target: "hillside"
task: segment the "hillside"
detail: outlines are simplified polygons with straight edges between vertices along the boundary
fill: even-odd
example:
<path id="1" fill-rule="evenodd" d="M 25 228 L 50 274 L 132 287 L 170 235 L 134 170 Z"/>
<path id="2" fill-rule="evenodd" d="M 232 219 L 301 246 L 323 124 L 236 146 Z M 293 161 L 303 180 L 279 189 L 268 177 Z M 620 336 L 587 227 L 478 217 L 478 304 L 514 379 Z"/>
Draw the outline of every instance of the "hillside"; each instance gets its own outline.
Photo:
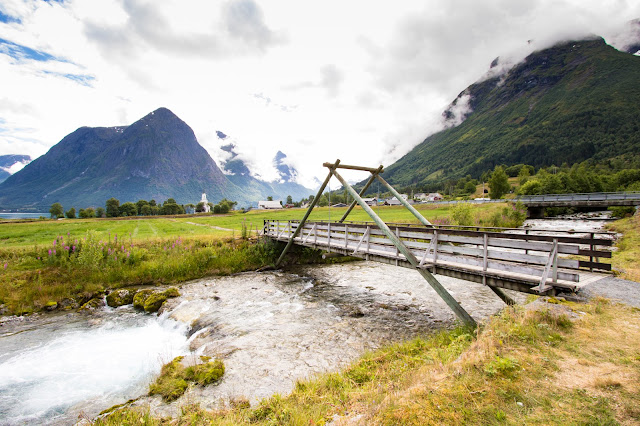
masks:
<path id="1" fill-rule="evenodd" d="M 139 199 L 154 199 L 161 201 L 171 197 L 182 203 L 197 202 L 202 192 L 207 191 L 210 200 L 218 200 L 225 197 L 244 201 L 242 191 L 228 180 L 208 154 L 198 143 L 191 128 L 166 108 L 160 108 L 127 127 L 92 128 L 82 127 L 67 136 L 44 155 L 31 163 L 0 185 L 0 205 L 4 208 L 46 208 L 56 201 L 68 207 L 102 206 L 108 198 L 115 197 L 123 201 L 135 201 Z"/>
<path id="2" fill-rule="evenodd" d="M 422 186 L 470 175 L 477 178 L 484 172 L 499 164 L 511 165 L 521 163 L 533 165 L 537 167 L 575 163 L 590 159 L 599 162 L 615 159 L 626 161 L 637 161 L 640 157 L 640 136 L 638 120 L 640 113 L 640 57 L 616 50 L 599 39 L 571 41 L 532 54 L 505 74 L 477 82 L 464 90 L 444 114 L 445 119 L 452 119 L 455 111 L 465 110 L 461 104 L 468 101 L 466 119 L 460 124 L 430 136 L 387 169 L 383 175 L 393 184 Z"/>

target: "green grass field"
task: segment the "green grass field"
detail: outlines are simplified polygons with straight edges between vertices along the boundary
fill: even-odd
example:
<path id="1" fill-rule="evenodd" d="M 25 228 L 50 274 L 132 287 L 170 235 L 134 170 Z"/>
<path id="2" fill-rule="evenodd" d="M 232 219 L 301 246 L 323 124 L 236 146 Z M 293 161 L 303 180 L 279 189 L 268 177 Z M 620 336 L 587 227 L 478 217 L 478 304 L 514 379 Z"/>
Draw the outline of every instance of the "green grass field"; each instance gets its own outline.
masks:
<path id="1" fill-rule="evenodd" d="M 244 224 L 255 233 L 256 227 L 261 230 L 264 219 L 279 220 L 301 220 L 305 213 L 306 209 L 284 209 L 280 210 L 254 210 L 246 213 L 234 212 L 227 215 L 195 215 L 168 217 L 146 217 L 103 219 L 81 219 L 14 221 L 7 221 L 0 223 L 0 249 L 8 248 L 32 247 L 36 245 L 49 245 L 56 237 L 70 235 L 77 238 L 85 235 L 87 231 L 93 230 L 106 240 L 110 236 L 138 243 L 180 237 L 184 239 L 221 239 L 239 236 Z M 374 206 L 374 210 L 385 222 L 420 223 L 408 210 L 401 206 Z M 416 208 L 430 221 L 448 219 L 452 205 L 417 205 Z M 339 220 L 347 208 L 323 208 L 315 208 L 308 220 Z M 474 210 L 480 217 L 487 216 L 502 208 L 505 204 L 487 204 L 474 206 Z M 372 221 L 361 207 L 356 207 L 347 218 L 348 221 Z"/>
<path id="2" fill-rule="evenodd" d="M 255 237 L 256 230 L 262 229 L 264 220 L 301 220 L 305 213 L 304 209 L 282 210 L 257 210 L 246 213 L 235 212 L 225 215 L 198 215 L 166 217 L 136 217 L 132 218 L 7 221 L 0 223 L 0 314 L 24 314 L 66 304 L 73 298 L 72 304 L 81 304 L 111 289 L 129 286 L 174 284 L 207 276 L 222 275 L 260 268 L 273 262 L 278 254 L 272 243 L 253 244 L 240 237 Z M 420 223 L 403 206 L 388 206 L 373 209 L 385 222 Z M 448 224 L 455 206 L 443 205 L 418 205 L 419 210 L 426 218 L 436 224 Z M 488 204 L 471 207 L 467 213 L 478 223 L 485 223 L 492 218 L 504 216 L 505 204 Z M 325 208 L 315 209 L 309 220 L 339 220 L 347 208 Z M 368 215 L 358 206 L 347 219 L 354 221 L 369 221 Z M 252 232 L 243 234 L 243 228 Z"/>

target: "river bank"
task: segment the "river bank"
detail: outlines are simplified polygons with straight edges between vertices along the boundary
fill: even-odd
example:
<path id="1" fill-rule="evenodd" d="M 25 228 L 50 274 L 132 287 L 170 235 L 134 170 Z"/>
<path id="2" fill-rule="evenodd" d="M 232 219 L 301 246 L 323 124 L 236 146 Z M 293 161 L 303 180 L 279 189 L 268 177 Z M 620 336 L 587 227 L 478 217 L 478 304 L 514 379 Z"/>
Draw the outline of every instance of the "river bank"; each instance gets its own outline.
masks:
<path id="1" fill-rule="evenodd" d="M 174 355 L 210 355 L 224 360 L 227 370 L 221 384 L 209 387 L 190 386 L 184 397 L 171 404 L 163 403 L 159 397 L 142 397 L 133 404 L 148 422 L 159 422 L 158 418 L 170 416 L 186 424 L 212 418 L 221 423 L 278 419 L 259 407 L 274 401 L 273 392 L 296 395 L 299 380 L 332 370 L 328 377 L 345 374 L 362 353 L 371 350 L 385 359 L 395 359 L 391 376 L 370 369 L 378 366 L 377 362 L 358 369 L 358 374 L 375 375 L 378 388 L 394 389 L 403 374 L 417 374 L 435 356 L 424 348 L 440 344 L 439 354 L 449 353 L 448 340 L 471 344 L 475 335 L 461 330 L 447 332 L 432 343 L 429 337 L 441 330 L 451 330 L 454 326 L 454 316 L 419 276 L 413 283 L 408 270 L 387 266 L 358 262 L 344 265 L 306 266 L 284 272 L 246 273 L 220 278 L 210 278 L 184 283 L 180 289 L 181 296 L 167 303 L 161 316 L 155 317 L 131 311 L 132 317 L 185 325 L 182 351 L 155 354 L 156 362 L 137 383 L 138 395 L 145 394 L 148 385 L 163 363 L 169 362 Z M 476 284 L 448 282 L 442 282 L 476 319 L 485 320 L 505 306 L 493 293 Z M 116 392 L 108 404 L 91 402 L 67 405 L 57 414 L 70 421 L 82 412 L 88 418 L 93 418 L 103 408 L 126 401 L 130 394 Z M 33 330 L 39 330 L 42 336 L 56 333 L 34 317 L 26 328 L 13 330 L 1 339 L 27 335 Z M 111 311 L 107 309 L 86 319 L 87 323 L 99 327 L 109 323 L 109 315 L 126 317 L 129 307 Z M 244 405 L 244 401 L 253 403 L 253 409 L 228 410 L 233 406 Z M 136 329 L 134 320 L 131 324 L 121 323 L 116 329 Z M 357 382 L 349 392 L 359 393 L 362 389 Z M 309 411 L 300 418 L 322 420 L 328 417 L 308 417 Z M 314 407 L 315 412 L 328 413 L 324 408 Z M 575 307 L 571 309 L 587 311 L 592 308 Z M 345 415 L 335 410 L 330 417 Z M 95 333 L 96 328 L 87 327 L 86 332 Z M 0 362 L 13 357 L 0 355 Z M 387 346 L 391 342 L 414 341 Z M 295 407 L 285 407 L 285 411 L 297 411 Z M 456 344 L 454 351 L 465 350 Z M 24 368 L 11 368 L 19 373 Z M 5 392 L 0 390 L 0 402 Z"/>

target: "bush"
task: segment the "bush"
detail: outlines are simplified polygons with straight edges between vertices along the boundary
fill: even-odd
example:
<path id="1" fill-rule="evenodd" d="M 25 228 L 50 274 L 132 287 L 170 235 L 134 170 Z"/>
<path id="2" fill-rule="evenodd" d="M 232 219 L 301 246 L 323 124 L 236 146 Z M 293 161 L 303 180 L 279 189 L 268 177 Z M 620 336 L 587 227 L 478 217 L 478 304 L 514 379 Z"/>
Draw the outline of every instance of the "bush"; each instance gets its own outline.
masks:
<path id="1" fill-rule="evenodd" d="M 463 226 L 470 226 L 474 224 L 474 221 L 472 213 L 472 208 L 471 204 L 467 203 L 457 203 L 452 210 L 452 218 L 455 224 Z"/>

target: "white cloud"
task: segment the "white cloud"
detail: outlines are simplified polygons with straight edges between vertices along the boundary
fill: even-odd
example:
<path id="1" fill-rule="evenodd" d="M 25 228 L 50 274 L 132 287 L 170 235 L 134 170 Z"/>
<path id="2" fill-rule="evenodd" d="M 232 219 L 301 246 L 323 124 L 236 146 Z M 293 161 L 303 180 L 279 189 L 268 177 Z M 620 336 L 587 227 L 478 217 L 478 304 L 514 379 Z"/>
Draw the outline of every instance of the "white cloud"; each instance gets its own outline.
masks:
<path id="1" fill-rule="evenodd" d="M 441 112 L 470 84 L 485 75 L 493 58 L 501 56 L 500 65 L 508 68 L 532 51 L 556 41 L 590 34 L 608 34 L 640 15 L 640 3 L 622 0 L 595 1 L 547 0 L 516 2 L 509 0 L 455 0 L 384 2 L 326 0 L 321 2 L 227 0 L 222 2 L 167 0 L 76 0 L 59 3 L 30 0 L 4 0 L 0 5 L 0 11 L 16 20 L 0 24 L 0 39 L 48 56 L 48 61 L 14 53 L 0 47 L 0 78 L 4 83 L 0 102 L 0 154 L 41 154 L 79 126 L 107 126 L 128 124 L 161 106 L 168 107 L 192 127 L 200 142 L 216 158 L 220 158 L 217 129 L 235 138 L 237 154 L 266 179 L 278 177 L 271 161 L 279 149 L 299 172 L 300 181 L 309 185 L 326 174 L 320 164 L 340 158 L 346 164 L 389 165 L 442 125 Z M 362 176 L 346 172 L 348 179 Z"/>

